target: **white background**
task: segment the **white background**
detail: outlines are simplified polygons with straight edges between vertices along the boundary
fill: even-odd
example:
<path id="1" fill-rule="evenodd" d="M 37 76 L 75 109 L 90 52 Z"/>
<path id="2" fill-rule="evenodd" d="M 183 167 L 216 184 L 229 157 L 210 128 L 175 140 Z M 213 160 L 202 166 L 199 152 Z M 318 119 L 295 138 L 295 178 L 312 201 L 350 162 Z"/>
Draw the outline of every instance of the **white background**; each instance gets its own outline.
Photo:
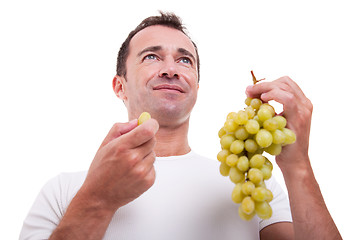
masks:
<path id="1" fill-rule="evenodd" d="M 314 105 L 310 153 L 313 168 L 327 205 L 344 239 L 352 239 L 358 232 L 355 221 L 359 215 L 358 199 L 359 147 L 359 130 L 358 89 L 360 60 L 359 11 L 355 1 L 191 1 L 91 1 L 10 1 L 0 3 L 1 42 L 0 47 L 0 181 L 1 187 L 0 222 L 2 239 L 17 239 L 23 220 L 36 196 L 45 182 L 61 172 L 87 170 L 98 147 L 113 123 L 127 121 L 126 109 L 113 93 L 111 84 L 115 71 L 117 52 L 126 35 L 144 18 L 156 14 L 158 10 L 173 11 L 182 17 L 193 40 L 198 44 L 201 62 L 201 75 L 198 101 L 191 118 L 190 141 L 193 150 L 201 154 L 215 159 L 220 148 L 217 133 L 228 112 L 243 109 L 246 86 L 251 84 L 250 70 L 254 70 L 257 77 L 272 80 L 287 74 L 297 82 Z M 281 172 L 276 168 L 274 174 L 284 187 Z"/>

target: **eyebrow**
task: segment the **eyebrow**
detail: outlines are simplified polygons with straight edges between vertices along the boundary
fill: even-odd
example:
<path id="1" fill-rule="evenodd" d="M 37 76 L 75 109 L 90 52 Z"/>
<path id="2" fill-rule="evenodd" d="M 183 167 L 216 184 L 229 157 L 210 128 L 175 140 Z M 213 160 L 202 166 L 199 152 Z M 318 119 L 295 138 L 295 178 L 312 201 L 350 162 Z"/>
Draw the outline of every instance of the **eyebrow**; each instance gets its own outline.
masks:
<path id="1" fill-rule="evenodd" d="M 163 48 L 160 46 L 151 46 L 149 47 L 148 47 L 139 52 L 137 55 L 139 57 L 145 53 L 148 52 L 157 52 L 162 50 Z M 194 62 L 196 62 L 196 59 L 192 53 L 187 50 L 183 48 L 178 48 L 177 51 L 182 54 L 188 56 L 193 59 Z"/>

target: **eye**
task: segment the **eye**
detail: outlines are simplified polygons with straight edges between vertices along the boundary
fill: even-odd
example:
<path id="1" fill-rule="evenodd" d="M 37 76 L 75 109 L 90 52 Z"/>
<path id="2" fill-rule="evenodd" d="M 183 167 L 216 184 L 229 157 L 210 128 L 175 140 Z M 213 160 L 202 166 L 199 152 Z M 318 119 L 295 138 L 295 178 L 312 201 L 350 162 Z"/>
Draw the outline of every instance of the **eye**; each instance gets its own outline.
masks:
<path id="1" fill-rule="evenodd" d="M 157 58 L 158 57 L 154 54 L 150 54 L 146 55 L 143 59 L 144 60 L 156 60 Z"/>
<path id="2" fill-rule="evenodd" d="M 180 62 L 187 64 L 193 65 L 192 64 L 192 62 L 190 58 L 186 57 L 181 57 L 179 61 Z"/>

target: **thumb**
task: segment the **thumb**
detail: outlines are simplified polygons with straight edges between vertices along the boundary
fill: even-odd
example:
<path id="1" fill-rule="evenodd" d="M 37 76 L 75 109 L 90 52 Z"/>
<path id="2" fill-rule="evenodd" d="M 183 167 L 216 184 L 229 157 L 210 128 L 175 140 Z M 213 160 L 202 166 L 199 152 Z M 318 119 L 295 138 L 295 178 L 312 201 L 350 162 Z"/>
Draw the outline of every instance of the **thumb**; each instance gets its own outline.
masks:
<path id="1" fill-rule="evenodd" d="M 138 123 L 137 119 L 134 119 L 126 123 L 115 123 L 103 141 L 99 149 L 106 145 L 111 141 L 116 138 L 131 131 L 132 130 L 137 127 Z"/>

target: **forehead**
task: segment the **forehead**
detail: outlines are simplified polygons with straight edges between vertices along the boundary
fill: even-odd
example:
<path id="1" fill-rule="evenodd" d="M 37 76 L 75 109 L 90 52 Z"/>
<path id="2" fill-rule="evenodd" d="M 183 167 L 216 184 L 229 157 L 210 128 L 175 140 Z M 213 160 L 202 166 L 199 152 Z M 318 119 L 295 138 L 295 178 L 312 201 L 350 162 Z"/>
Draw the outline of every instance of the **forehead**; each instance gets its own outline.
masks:
<path id="1" fill-rule="evenodd" d="M 185 34 L 178 30 L 170 27 L 158 25 L 153 25 L 155 26 L 150 26 L 140 31 L 131 39 L 130 44 L 130 55 L 135 54 L 144 49 L 151 46 L 161 46 L 165 49 L 170 50 L 176 50 L 180 48 L 184 48 L 190 52 L 195 56 L 196 55 L 195 51 L 195 47 L 191 41 Z"/>

